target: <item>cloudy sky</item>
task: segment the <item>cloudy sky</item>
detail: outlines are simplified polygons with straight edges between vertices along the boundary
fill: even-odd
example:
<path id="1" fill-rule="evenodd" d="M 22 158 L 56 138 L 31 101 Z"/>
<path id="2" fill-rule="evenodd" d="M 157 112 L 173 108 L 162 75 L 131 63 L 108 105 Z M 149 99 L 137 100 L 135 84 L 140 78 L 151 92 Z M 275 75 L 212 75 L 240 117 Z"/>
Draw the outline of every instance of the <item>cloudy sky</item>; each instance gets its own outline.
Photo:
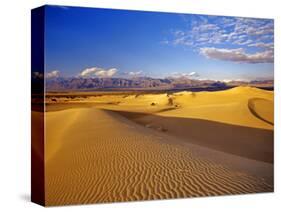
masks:
<path id="1" fill-rule="evenodd" d="M 169 77 L 186 77 L 200 79 L 229 80 L 249 80 L 272 79 L 274 70 L 274 36 L 274 25 L 273 20 L 248 18 L 176 14 L 118 10 L 93 9 L 69 7 L 63 7 L 47 6 L 46 11 L 46 69 L 48 78 L 63 76 L 68 77 L 72 76 L 79 77 L 130 77 L 147 76 L 160 78 Z"/>

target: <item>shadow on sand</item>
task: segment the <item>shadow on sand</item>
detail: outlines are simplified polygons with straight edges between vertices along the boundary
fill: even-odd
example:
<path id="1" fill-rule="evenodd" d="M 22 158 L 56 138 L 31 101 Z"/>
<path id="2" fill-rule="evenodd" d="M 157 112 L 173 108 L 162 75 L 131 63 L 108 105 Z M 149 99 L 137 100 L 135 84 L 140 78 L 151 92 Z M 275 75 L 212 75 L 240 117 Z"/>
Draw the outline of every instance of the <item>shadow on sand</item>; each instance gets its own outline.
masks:
<path id="1" fill-rule="evenodd" d="M 154 129 L 165 129 L 164 133 L 177 137 L 184 141 L 216 150 L 252 159 L 269 163 L 273 163 L 273 130 L 260 129 L 216 122 L 207 120 L 187 118 L 169 117 L 165 117 L 154 114 L 114 111 L 128 119 L 144 126 L 155 126 Z"/>

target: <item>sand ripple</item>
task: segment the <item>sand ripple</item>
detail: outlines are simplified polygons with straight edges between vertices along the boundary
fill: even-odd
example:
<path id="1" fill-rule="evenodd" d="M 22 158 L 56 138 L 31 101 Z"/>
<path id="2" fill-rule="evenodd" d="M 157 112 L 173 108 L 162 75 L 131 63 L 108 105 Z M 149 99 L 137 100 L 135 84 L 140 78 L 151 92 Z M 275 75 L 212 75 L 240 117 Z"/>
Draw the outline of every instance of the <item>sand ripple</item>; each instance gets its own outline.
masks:
<path id="1" fill-rule="evenodd" d="M 99 109 L 73 109 L 51 113 L 59 113 L 59 116 L 48 117 L 50 113 L 47 113 L 47 134 L 56 133 L 60 143 L 55 152 L 46 152 L 49 159 L 46 164 L 46 205 L 78 204 L 85 203 L 99 203 L 106 202 L 176 198 L 203 196 L 263 192 L 273 191 L 273 187 L 262 179 L 240 172 L 232 170 L 225 166 L 206 160 L 194 155 L 190 149 L 174 144 L 163 135 L 152 130 L 138 125 L 117 114 L 100 110 Z M 66 124 L 63 117 L 69 119 L 74 115 L 76 121 Z M 57 125 L 65 126 L 58 130 Z"/>

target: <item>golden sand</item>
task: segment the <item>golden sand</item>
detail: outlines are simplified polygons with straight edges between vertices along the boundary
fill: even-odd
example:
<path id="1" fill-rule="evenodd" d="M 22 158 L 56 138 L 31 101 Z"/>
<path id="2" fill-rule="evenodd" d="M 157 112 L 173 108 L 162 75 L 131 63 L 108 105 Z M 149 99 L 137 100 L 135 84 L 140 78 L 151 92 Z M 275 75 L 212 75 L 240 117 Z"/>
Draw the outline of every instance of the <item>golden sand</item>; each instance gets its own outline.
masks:
<path id="1" fill-rule="evenodd" d="M 170 94 L 112 95 L 93 96 L 80 100 L 60 100 L 47 106 L 46 121 L 45 165 L 45 177 L 46 205 L 55 205 L 159 199 L 216 195 L 237 194 L 273 191 L 273 92 L 261 90 L 254 88 L 243 87 L 219 92 L 182 92 Z"/>

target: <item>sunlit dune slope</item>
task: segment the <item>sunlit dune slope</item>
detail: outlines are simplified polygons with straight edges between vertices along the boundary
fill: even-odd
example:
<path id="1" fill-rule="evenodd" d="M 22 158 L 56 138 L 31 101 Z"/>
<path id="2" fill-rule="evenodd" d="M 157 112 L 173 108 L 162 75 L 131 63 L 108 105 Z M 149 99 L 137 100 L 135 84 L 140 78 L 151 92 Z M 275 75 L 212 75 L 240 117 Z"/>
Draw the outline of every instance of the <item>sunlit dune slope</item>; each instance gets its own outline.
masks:
<path id="1" fill-rule="evenodd" d="M 176 139 L 163 132 L 141 126 L 113 112 L 108 112 L 93 108 L 77 108 L 46 113 L 46 162 L 45 173 L 46 205 L 76 204 L 87 203 L 171 198 L 216 195 L 235 194 L 272 191 L 273 185 L 262 177 L 257 176 L 246 171 L 241 171 L 232 168 L 228 165 L 224 165 L 223 161 L 216 163 L 209 159 L 213 154 L 217 156 L 221 153 L 205 149 L 203 158 L 195 151 L 196 147 L 184 145 Z M 260 170 L 261 175 L 265 174 L 263 167 L 271 165 L 226 154 L 225 161 L 236 161 L 240 164 L 246 165 L 249 169 Z"/>
<path id="2" fill-rule="evenodd" d="M 231 89 L 222 91 L 210 92 L 179 92 L 168 94 L 158 94 L 124 95 L 122 96 L 118 95 L 93 97 L 86 101 L 97 103 L 97 107 L 106 109 L 124 111 L 147 113 L 153 113 L 162 116 L 201 119 L 236 125 L 256 128 L 273 129 L 273 100 L 274 96 L 273 92 L 251 87 L 238 87 Z"/>
<path id="3" fill-rule="evenodd" d="M 175 103 L 181 106 L 178 110 L 173 110 L 160 114 L 166 116 L 197 118 L 202 119 L 232 124 L 257 128 L 273 129 L 273 125 L 268 123 L 252 114 L 248 106 L 249 102 L 252 98 L 258 98 L 263 100 L 269 104 L 259 104 L 259 108 L 255 109 L 259 111 L 265 110 L 270 111 L 273 115 L 273 92 L 249 87 L 238 87 L 232 89 L 223 91 L 215 92 L 202 92 L 194 93 L 186 92 L 175 94 Z"/>
<path id="4" fill-rule="evenodd" d="M 274 107 L 273 101 L 267 99 L 259 98 L 253 98 L 248 100 L 248 106 L 251 112 L 258 118 L 272 125 L 273 125 L 274 121 L 273 107 Z"/>

